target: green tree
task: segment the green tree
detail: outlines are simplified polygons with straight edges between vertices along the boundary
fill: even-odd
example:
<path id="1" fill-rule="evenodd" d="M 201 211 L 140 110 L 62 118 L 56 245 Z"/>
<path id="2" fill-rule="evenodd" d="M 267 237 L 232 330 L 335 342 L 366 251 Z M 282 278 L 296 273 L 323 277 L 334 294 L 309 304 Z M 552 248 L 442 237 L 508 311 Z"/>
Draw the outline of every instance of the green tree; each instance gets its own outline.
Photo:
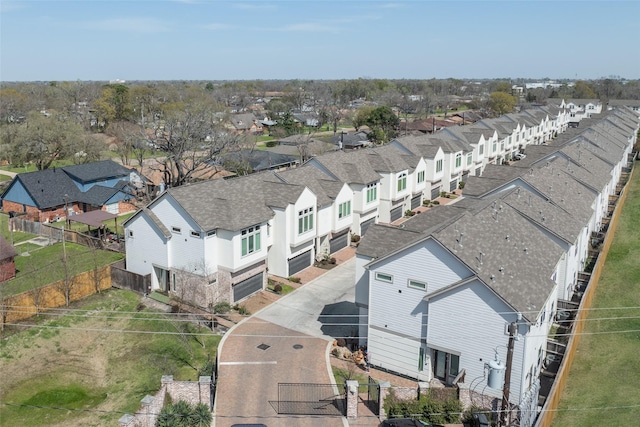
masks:
<path id="1" fill-rule="evenodd" d="M 131 117 L 132 109 L 129 96 L 129 88 L 122 84 L 110 84 L 103 87 L 100 98 L 94 103 L 95 110 L 98 116 L 98 120 L 105 123 L 106 126 L 111 121 L 128 119 Z"/>
<path id="2" fill-rule="evenodd" d="M 597 96 L 591 85 L 589 83 L 580 80 L 575 83 L 574 90 L 574 97 L 581 99 L 593 99 L 597 98 Z"/>
<path id="3" fill-rule="evenodd" d="M 365 123 L 371 130 L 370 138 L 377 143 L 385 143 L 397 136 L 399 125 L 399 119 L 390 107 L 386 106 L 382 106 L 372 109 L 365 122 Z"/>
<path id="4" fill-rule="evenodd" d="M 499 116 L 512 112 L 515 107 L 517 103 L 517 98 L 507 93 L 503 92 L 493 92 L 490 96 L 489 106 L 494 115 Z"/>
<path id="5" fill-rule="evenodd" d="M 48 169 L 54 161 L 68 158 L 81 151 L 83 146 L 88 149 L 88 136 L 82 127 L 72 121 L 65 115 L 50 113 L 46 116 L 40 113 L 32 112 L 28 116 L 25 122 L 20 125 L 15 135 L 12 147 L 13 159 L 19 163 L 34 162 L 38 170 Z M 92 156 L 95 151 L 91 150 Z"/>

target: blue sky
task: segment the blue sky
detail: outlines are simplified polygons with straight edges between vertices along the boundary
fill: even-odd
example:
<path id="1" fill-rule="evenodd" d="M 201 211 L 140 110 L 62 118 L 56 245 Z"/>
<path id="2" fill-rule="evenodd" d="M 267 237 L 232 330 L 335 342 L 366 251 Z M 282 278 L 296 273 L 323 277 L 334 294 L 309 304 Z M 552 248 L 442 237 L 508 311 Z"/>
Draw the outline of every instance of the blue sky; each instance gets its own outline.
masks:
<path id="1" fill-rule="evenodd" d="M 637 51 L 640 31 L 640 1 L 455 1 L 259 1 L 175 0 L 45 1 L 0 0 L 0 80 L 199 80 L 399 78 L 550 78 L 593 79 L 614 75 L 634 79 L 640 78 L 640 58 Z"/>

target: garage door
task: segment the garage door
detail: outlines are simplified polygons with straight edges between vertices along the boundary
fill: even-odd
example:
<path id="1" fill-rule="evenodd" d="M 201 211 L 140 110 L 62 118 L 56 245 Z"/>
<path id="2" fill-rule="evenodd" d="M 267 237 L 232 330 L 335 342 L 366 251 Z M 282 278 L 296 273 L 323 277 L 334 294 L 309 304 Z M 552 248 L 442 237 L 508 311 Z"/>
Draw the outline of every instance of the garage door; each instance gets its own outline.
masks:
<path id="1" fill-rule="evenodd" d="M 258 291 L 262 290 L 263 286 L 263 272 L 240 282 L 233 286 L 233 295 L 234 303 Z"/>
<path id="2" fill-rule="evenodd" d="M 456 180 L 452 181 L 450 183 L 449 191 L 452 192 L 457 189 L 458 185 L 458 181 Z"/>
<path id="3" fill-rule="evenodd" d="M 431 200 L 435 200 L 440 194 L 440 187 L 436 187 L 431 190 Z"/>
<path id="4" fill-rule="evenodd" d="M 372 219 L 365 221 L 360 225 L 361 231 L 361 236 L 363 236 L 366 234 L 366 230 L 370 227 L 369 226 L 375 223 L 375 218 L 372 218 Z"/>
<path id="5" fill-rule="evenodd" d="M 289 259 L 288 263 L 289 267 L 289 275 L 291 276 L 295 274 L 312 265 L 311 250 L 303 253 L 290 259 Z"/>
<path id="6" fill-rule="evenodd" d="M 419 195 L 414 197 L 411 199 L 411 208 L 412 210 L 415 209 L 421 205 L 422 201 L 421 199 L 422 197 L 423 196 Z"/>
<path id="7" fill-rule="evenodd" d="M 329 244 L 330 246 L 330 253 L 332 254 L 348 246 L 349 240 L 349 234 L 348 230 L 342 234 L 331 239 Z"/>
<path id="8" fill-rule="evenodd" d="M 396 208 L 395 208 L 390 211 L 390 218 L 391 222 L 392 222 L 401 218 L 403 214 L 402 209 L 404 207 L 400 206 Z"/>
<path id="9" fill-rule="evenodd" d="M 481 167 L 477 167 L 479 168 L 476 168 L 475 173 L 476 176 L 480 176 L 482 172 L 482 168 Z"/>

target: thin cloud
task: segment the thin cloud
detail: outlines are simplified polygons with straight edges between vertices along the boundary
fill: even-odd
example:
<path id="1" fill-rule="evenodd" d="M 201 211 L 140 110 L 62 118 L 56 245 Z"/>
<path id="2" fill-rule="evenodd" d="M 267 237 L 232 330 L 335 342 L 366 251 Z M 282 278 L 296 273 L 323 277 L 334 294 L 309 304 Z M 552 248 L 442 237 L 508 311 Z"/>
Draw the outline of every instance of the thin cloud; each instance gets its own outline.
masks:
<path id="1" fill-rule="evenodd" d="M 404 7 L 404 4 L 400 3 L 386 3 L 378 6 L 379 8 L 386 9 L 393 9 L 400 8 Z"/>
<path id="2" fill-rule="evenodd" d="M 233 3 L 232 6 L 237 9 L 248 10 L 261 10 L 274 9 L 277 7 L 273 4 L 263 3 Z"/>
<path id="3" fill-rule="evenodd" d="M 99 21 L 92 21 L 84 23 L 83 28 L 90 29 L 108 31 L 147 33 L 157 33 L 170 31 L 170 26 L 167 22 L 153 18 L 139 17 L 131 17 L 127 18 L 121 18 L 107 19 Z"/>
<path id="4" fill-rule="evenodd" d="M 336 33 L 340 30 L 337 27 L 318 23 L 299 23 L 295 24 L 292 24 L 279 28 L 280 31 L 301 32 L 331 32 Z"/>
<path id="5" fill-rule="evenodd" d="M 0 2 L 0 13 L 6 13 L 12 11 L 21 9 L 25 7 L 25 3 L 19 3 L 15 1 L 7 0 L 3 0 L 1 1 Z"/>
<path id="6" fill-rule="evenodd" d="M 229 30 L 237 27 L 228 24 L 220 23 L 212 23 L 203 26 L 203 29 L 213 31 Z"/>

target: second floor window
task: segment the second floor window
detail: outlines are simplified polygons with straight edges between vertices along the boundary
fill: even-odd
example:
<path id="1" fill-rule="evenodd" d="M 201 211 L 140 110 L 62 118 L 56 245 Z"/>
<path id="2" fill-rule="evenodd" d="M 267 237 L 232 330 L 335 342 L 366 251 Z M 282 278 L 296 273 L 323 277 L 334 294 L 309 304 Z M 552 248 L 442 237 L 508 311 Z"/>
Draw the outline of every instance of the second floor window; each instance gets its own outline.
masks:
<path id="1" fill-rule="evenodd" d="M 435 168 L 436 173 L 441 172 L 442 172 L 443 166 L 443 160 L 441 159 L 436 161 L 436 170 Z"/>
<path id="2" fill-rule="evenodd" d="M 369 203 L 374 201 L 377 200 L 377 185 L 376 183 L 372 183 L 367 185 L 366 192 L 366 203 Z"/>
<path id="3" fill-rule="evenodd" d="M 467 165 L 471 165 L 473 162 L 473 158 L 472 154 L 468 154 L 467 157 Z"/>
<path id="4" fill-rule="evenodd" d="M 397 191 L 399 192 L 406 189 L 407 174 L 405 173 L 403 173 L 398 176 L 397 185 Z"/>
<path id="5" fill-rule="evenodd" d="M 425 171 L 419 171 L 417 177 L 417 182 L 420 183 L 424 182 L 425 180 Z"/>
<path id="6" fill-rule="evenodd" d="M 298 234 L 302 234 L 308 231 L 313 230 L 314 226 L 314 221 L 313 208 L 311 207 L 298 212 Z"/>
<path id="7" fill-rule="evenodd" d="M 484 151 L 484 145 L 482 144 L 480 145 L 479 146 L 479 155 L 483 155 Z"/>
<path id="8" fill-rule="evenodd" d="M 351 201 L 347 201 L 347 202 L 342 203 L 338 206 L 339 210 L 338 215 L 339 218 L 343 218 L 351 215 Z"/>
<path id="9" fill-rule="evenodd" d="M 462 161 L 462 156 L 459 152 L 456 156 L 455 163 L 455 167 L 457 168 L 461 167 Z"/>
<path id="10" fill-rule="evenodd" d="M 246 256 L 254 252 L 259 251 L 261 247 L 260 234 L 260 225 L 255 225 L 257 226 L 251 227 L 241 231 L 242 238 L 241 242 L 242 252 L 242 256 Z"/>

